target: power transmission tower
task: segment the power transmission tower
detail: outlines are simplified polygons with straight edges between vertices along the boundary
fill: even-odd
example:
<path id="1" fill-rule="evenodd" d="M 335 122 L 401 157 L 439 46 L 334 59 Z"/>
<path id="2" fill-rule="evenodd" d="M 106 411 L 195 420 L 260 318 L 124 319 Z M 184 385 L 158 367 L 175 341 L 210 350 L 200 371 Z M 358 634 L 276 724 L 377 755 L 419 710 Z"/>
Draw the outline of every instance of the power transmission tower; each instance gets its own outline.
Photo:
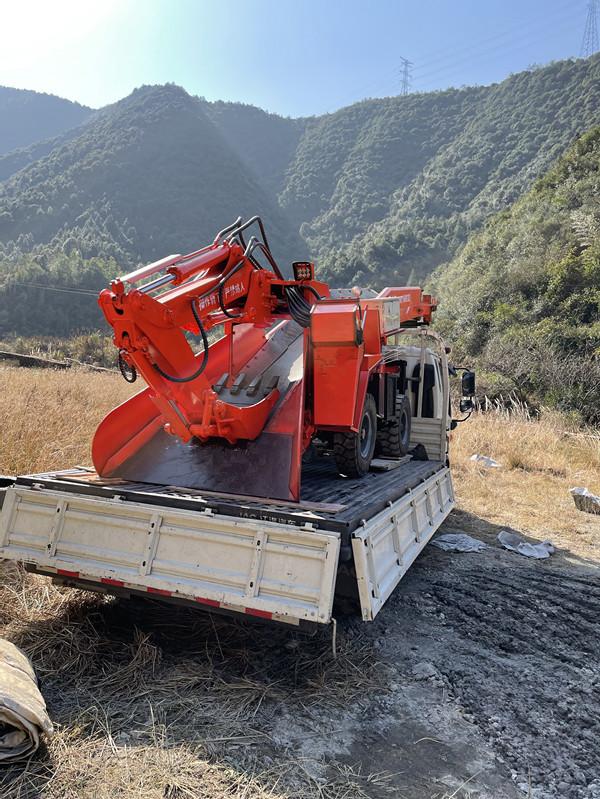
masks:
<path id="1" fill-rule="evenodd" d="M 400 57 L 400 61 L 402 66 L 401 73 L 401 95 L 408 95 L 410 91 L 412 78 L 411 68 L 415 65 L 410 61 L 404 57 Z"/>
<path id="2" fill-rule="evenodd" d="M 599 0 L 589 0 L 587 16 L 580 56 L 586 58 L 594 54 L 599 49 L 598 26 L 598 18 Z"/>

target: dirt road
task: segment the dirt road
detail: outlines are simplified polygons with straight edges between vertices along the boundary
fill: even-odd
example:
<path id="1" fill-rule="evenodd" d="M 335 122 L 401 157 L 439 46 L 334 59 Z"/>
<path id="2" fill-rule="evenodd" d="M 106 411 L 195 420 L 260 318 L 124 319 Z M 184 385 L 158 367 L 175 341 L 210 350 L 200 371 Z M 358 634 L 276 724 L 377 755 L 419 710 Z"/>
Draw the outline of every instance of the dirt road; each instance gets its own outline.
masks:
<path id="1" fill-rule="evenodd" d="M 262 796 L 262 786 L 278 797 L 439 799 L 453 797 L 488 799 L 598 799 L 600 795 L 600 644 L 596 633 L 600 607 L 600 571 L 595 563 L 569 560 L 560 551 L 548 561 L 532 561 L 492 546 L 478 554 L 446 553 L 429 546 L 372 625 L 338 613 L 338 660 L 332 658 L 327 634 L 306 640 L 289 629 L 243 623 L 143 601 L 106 602 L 91 595 L 67 592 L 49 617 L 25 623 L 7 617 L 5 633 L 29 651 L 40 674 L 52 717 L 59 724 L 59 740 L 24 772 L 15 768 L 0 775 L 0 794 L 5 797 L 163 796 L 168 799 L 192 796 Z M 206 759 L 256 786 L 242 795 L 181 786 L 167 769 L 153 778 L 156 792 L 142 787 L 142 770 L 179 747 L 198 747 Z M 455 529 L 466 521 L 464 514 L 453 514 L 447 526 Z M 483 537 L 493 545 L 495 531 L 489 524 Z M 137 785 L 141 793 L 127 792 L 127 785 Z"/>
<path id="2" fill-rule="evenodd" d="M 410 676 L 433 675 L 416 688 L 413 684 L 394 692 L 391 717 L 419 719 L 426 693 L 428 710 L 424 734 L 438 739 L 440 743 L 430 743 L 421 768 L 411 768 L 405 780 L 407 797 L 435 796 L 436 779 L 453 786 L 460 778 L 475 775 L 463 792 L 465 796 L 511 797 L 525 794 L 540 799 L 594 799 L 600 795 L 600 645 L 597 634 L 600 605 L 600 572 L 596 564 L 569 563 L 559 554 L 549 561 L 532 561 L 495 548 L 478 554 L 445 553 L 430 547 L 397 593 L 387 613 L 378 623 L 383 627 L 373 643 L 397 672 L 399 684 L 406 686 Z M 391 728 L 384 734 L 387 741 L 401 739 L 401 727 L 391 719 Z M 393 759 L 400 766 L 403 757 Z"/>

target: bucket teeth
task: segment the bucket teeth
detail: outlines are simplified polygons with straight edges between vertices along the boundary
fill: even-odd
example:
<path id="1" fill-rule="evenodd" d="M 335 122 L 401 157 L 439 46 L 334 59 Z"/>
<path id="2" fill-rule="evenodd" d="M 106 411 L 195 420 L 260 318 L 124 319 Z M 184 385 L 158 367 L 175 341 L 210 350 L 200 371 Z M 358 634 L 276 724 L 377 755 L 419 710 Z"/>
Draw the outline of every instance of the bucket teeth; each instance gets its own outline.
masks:
<path id="1" fill-rule="evenodd" d="M 262 380 L 262 375 L 259 375 L 253 379 L 249 384 L 246 389 L 246 394 L 252 397 L 256 395 L 259 391 Z"/>
<path id="2" fill-rule="evenodd" d="M 246 377 L 246 372 L 241 372 L 236 378 L 233 384 L 230 389 L 231 395 L 237 395 L 242 388 L 244 381 Z"/>
<path id="3" fill-rule="evenodd" d="M 213 386 L 213 390 L 218 394 L 222 392 L 226 385 L 227 381 L 229 377 L 229 373 L 225 372 Z"/>

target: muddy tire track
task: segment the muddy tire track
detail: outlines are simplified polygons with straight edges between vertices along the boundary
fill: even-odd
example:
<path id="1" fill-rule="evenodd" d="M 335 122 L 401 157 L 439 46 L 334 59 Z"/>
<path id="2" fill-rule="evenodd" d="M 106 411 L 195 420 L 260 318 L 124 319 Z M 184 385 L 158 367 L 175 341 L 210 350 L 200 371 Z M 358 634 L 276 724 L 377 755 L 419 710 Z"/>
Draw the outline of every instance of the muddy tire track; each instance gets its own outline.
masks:
<path id="1" fill-rule="evenodd" d="M 413 629 L 430 625 L 430 633 L 418 646 L 418 656 L 433 663 L 456 701 L 466 709 L 468 716 L 482 730 L 496 753 L 514 772 L 515 780 L 536 799 L 598 799 L 600 795 L 600 641 L 598 634 L 600 615 L 600 573 L 598 569 L 556 569 L 556 564 L 527 563 L 496 556 L 449 556 L 444 553 L 427 556 L 424 565 L 415 570 L 413 587 L 406 585 L 410 596 L 398 599 L 404 613 L 411 607 L 422 617 L 413 619 Z"/>

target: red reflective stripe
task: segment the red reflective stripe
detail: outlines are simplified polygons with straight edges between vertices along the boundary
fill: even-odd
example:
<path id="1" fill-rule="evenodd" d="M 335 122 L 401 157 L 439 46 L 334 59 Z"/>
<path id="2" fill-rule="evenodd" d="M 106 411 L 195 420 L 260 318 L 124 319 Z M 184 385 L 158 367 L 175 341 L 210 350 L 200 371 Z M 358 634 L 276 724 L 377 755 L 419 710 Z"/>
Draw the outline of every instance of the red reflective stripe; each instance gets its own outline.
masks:
<path id="1" fill-rule="evenodd" d="M 116 586 L 120 587 L 124 586 L 124 581 L 122 581 L 110 578 L 101 578 L 101 582 L 108 585 Z"/>
<path id="2" fill-rule="evenodd" d="M 56 572 L 57 574 L 70 577 L 74 577 L 75 578 L 80 576 L 80 573 L 75 571 L 71 571 L 63 569 L 57 569 Z"/>
<path id="3" fill-rule="evenodd" d="M 248 614 L 267 619 L 272 619 L 273 613 L 265 611 L 251 608 L 244 608 L 244 612 Z"/>
<path id="4" fill-rule="evenodd" d="M 168 590 L 161 589 L 152 587 L 148 587 L 147 590 L 148 592 L 166 596 L 171 596 L 173 592 Z"/>
<path id="5" fill-rule="evenodd" d="M 220 607 L 220 602 L 215 600 L 210 599 L 201 597 L 194 597 L 195 601 L 204 604 L 208 605 L 212 607 Z"/>

